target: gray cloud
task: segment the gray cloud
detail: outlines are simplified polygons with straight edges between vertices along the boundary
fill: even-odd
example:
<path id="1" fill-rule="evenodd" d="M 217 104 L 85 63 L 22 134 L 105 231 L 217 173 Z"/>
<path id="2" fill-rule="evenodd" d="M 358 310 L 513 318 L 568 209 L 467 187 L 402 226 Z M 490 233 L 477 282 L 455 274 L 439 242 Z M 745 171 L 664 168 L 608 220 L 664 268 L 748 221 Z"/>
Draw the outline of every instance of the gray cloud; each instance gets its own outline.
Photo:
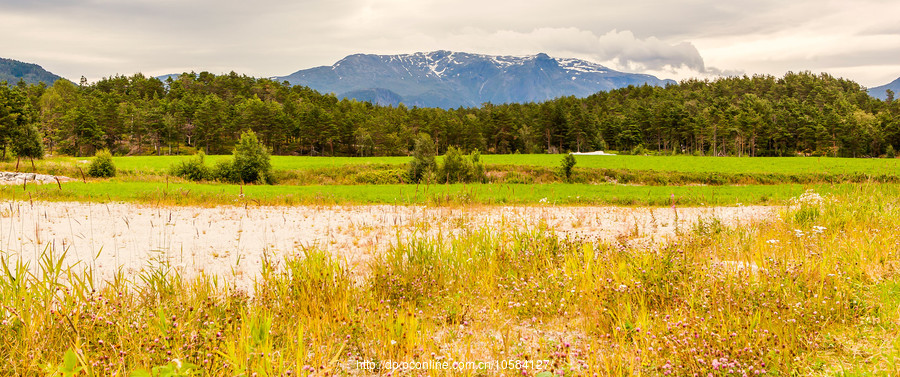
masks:
<path id="1" fill-rule="evenodd" d="M 351 53 L 405 53 L 443 49 L 493 54 L 533 54 L 541 51 L 557 57 L 577 57 L 593 60 L 621 70 L 648 72 L 671 78 L 718 75 L 738 72 L 779 74 L 796 69 L 826 70 L 875 86 L 899 75 L 900 32 L 894 19 L 900 12 L 900 3 L 886 0 L 863 0 L 850 3 L 836 0 L 801 1 L 749 0 L 721 1 L 703 0 L 681 1 L 637 0 L 629 1 L 561 0 L 554 2 L 495 1 L 380 0 L 292 1 L 178 0 L 13 0 L 0 3 L 0 56 L 38 63 L 57 73 L 76 80 L 81 74 L 93 79 L 118 73 L 162 74 L 187 70 L 234 71 L 259 76 L 279 75 L 314 66 L 327 65 Z"/>

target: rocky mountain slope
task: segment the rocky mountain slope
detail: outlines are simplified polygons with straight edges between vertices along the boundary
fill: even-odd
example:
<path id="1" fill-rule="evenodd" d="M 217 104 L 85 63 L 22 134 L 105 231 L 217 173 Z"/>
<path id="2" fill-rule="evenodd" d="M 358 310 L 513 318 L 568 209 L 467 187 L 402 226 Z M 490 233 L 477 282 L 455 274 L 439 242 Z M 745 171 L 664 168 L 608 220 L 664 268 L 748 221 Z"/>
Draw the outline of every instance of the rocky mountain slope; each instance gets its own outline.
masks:
<path id="1" fill-rule="evenodd" d="M 357 54 L 348 56 L 333 65 L 301 70 L 289 75 L 275 78 L 302 85 L 327 93 L 334 93 L 339 96 L 371 101 L 384 105 L 395 105 L 401 102 L 408 106 L 453 108 L 461 106 L 479 106 L 483 103 L 518 103 L 543 101 L 563 96 L 583 97 L 598 92 L 634 85 L 664 85 L 675 82 L 671 80 L 663 80 L 650 75 L 619 72 L 586 60 L 553 58 L 543 53 L 530 56 L 497 56 L 445 51 L 396 55 Z"/>

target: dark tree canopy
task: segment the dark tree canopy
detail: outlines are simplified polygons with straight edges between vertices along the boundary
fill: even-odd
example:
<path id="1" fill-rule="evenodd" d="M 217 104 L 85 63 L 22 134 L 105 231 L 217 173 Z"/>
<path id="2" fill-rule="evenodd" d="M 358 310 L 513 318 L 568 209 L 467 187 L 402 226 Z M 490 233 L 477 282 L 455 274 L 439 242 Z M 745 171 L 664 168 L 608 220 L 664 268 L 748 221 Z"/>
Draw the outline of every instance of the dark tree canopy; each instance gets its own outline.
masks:
<path id="1" fill-rule="evenodd" d="M 28 100 L 27 94 L 21 87 L 11 88 L 4 83 L 0 83 L 0 147 L 5 158 L 9 148 L 17 157 L 34 158 L 43 158 L 43 150 L 42 139 L 34 124 L 34 106 Z"/>
<path id="2" fill-rule="evenodd" d="M 284 155 L 385 156 L 410 154 L 420 133 L 429 135 L 439 155 L 454 147 L 464 151 L 480 150 L 489 153 L 555 153 L 611 149 L 623 152 L 656 152 L 707 155 L 764 156 L 822 155 L 855 157 L 883 155 L 886 151 L 900 147 L 899 101 L 881 101 L 868 96 L 859 84 L 825 74 L 789 73 L 779 79 L 773 76 L 729 77 L 711 81 L 689 80 L 668 87 L 632 86 L 582 98 L 564 97 L 542 103 L 508 104 L 485 104 L 478 108 L 439 109 L 380 106 L 321 94 L 305 87 L 233 74 L 221 75 L 185 73 L 164 82 L 141 75 L 111 77 L 80 86 L 61 80 L 46 88 L 32 86 L 4 90 L 24 99 L 15 100 L 27 107 L 48 150 L 81 156 L 106 147 L 116 154 L 189 154 L 199 150 L 212 154 L 231 153 L 243 131 L 252 130 L 270 153 Z"/>

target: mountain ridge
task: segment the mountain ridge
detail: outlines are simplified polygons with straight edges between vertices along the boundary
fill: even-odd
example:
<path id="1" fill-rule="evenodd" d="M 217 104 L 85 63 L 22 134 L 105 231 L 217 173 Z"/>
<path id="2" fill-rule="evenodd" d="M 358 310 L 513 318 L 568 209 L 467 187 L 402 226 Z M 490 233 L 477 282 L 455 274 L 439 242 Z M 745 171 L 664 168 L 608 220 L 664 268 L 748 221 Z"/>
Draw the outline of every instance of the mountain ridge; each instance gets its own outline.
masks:
<path id="1" fill-rule="evenodd" d="M 408 106 L 453 108 L 479 106 L 484 103 L 540 102 L 563 96 L 584 97 L 594 93 L 628 86 L 645 84 L 663 86 L 677 82 L 657 78 L 651 75 L 619 72 L 596 63 L 574 58 L 553 58 L 543 53 L 526 56 L 501 56 L 439 50 L 439 51 L 392 55 L 358 54 L 349 55 L 330 66 L 321 66 L 297 71 L 289 75 L 274 77 L 280 81 L 287 81 L 293 85 L 303 85 L 325 93 L 334 93 L 340 97 L 362 99 L 357 96 L 361 93 L 371 95 L 373 90 L 394 95 L 381 96 L 382 101 L 392 97 L 400 100 L 382 104 L 396 105 L 401 102 Z"/>
<path id="2" fill-rule="evenodd" d="M 6 81 L 8 85 L 13 85 L 17 84 L 19 80 L 23 80 L 28 84 L 35 84 L 42 82 L 49 86 L 63 77 L 54 74 L 46 70 L 39 65 L 0 57 L 0 82 Z"/>
<path id="3" fill-rule="evenodd" d="M 883 100 L 887 99 L 886 90 L 891 89 L 895 94 L 895 99 L 900 98 L 900 78 L 898 78 L 887 84 L 872 88 L 868 89 L 868 94 L 873 97 Z"/>

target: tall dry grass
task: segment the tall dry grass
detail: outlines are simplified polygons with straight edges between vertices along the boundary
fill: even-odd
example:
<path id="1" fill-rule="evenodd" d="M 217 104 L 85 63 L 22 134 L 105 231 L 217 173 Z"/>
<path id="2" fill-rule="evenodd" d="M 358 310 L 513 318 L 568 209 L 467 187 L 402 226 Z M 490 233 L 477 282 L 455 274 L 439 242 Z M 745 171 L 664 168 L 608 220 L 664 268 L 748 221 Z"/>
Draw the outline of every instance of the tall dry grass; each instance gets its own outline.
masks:
<path id="1" fill-rule="evenodd" d="M 323 251 L 309 249 L 282 260 L 267 260 L 252 292 L 237 291 L 213 276 L 181 277 L 163 263 L 149 267 L 138 277 L 119 276 L 96 285 L 89 271 L 62 265 L 60 251 L 47 249 L 37 265 L 28 267 L 7 254 L 0 264 L 0 370 L 19 375 L 282 375 L 635 375 L 709 376 L 898 374 L 900 303 L 900 231 L 900 198 L 873 188 L 862 188 L 857 193 L 831 198 L 807 192 L 770 222 L 730 230 L 715 222 L 699 223 L 663 248 L 647 249 L 586 239 L 561 239 L 543 225 L 528 229 L 474 228 L 452 236 L 404 238 L 373 260 L 364 276 Z M 379 362 L 388 361 L 519 361 L 519 368 L 499 370 L 385 370 Z"/>

